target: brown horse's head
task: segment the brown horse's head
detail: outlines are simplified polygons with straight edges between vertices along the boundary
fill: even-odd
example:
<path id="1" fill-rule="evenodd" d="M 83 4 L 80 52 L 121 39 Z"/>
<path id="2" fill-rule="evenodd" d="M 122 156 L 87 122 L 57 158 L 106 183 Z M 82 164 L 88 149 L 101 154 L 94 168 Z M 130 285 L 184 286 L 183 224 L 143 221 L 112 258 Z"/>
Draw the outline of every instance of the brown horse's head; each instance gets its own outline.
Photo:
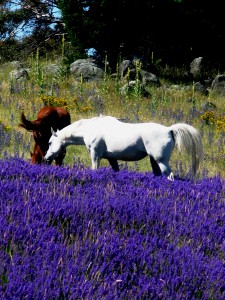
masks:
<path id="1" fill-rule="evenodd" d="M 39 111 L 38 115 L 36 120 L 32 121 L 27 120 L 23 112 L 22 111 L 21 118 L 21 122 L 19 126 L 24 128 L 29 131 L 32 131 L 35 143 L 34 146 L 34 150 L 31 154 L 31 159 L 32 163 L 40 164 L 40 163 L 44 162 L 44 156 L 48 149 L 48 143 L 51 136 L 51 128 L 55 129 L 53 130 L 61 129 L 70 124 L 70 114 L 64 109 L 60 107 L 56 107 L 46 106 Z M 63 155 L 56 160 L 56 164 L 62 164 L 62 161 L 65 156 L 65 152 Z"/>
<path id="2" fill-rule="evenodd" d="M 33 134 L 34 140 L 37 145 L 40 149 L 41 153 L 42 151 L 43 156 L 43 158 L 48 149 L 48 143 L 51 136 L 51 129 L 47 127 L 46 126 L 46 130 L 41 129 L 34 131 L 33 130 Z"/>
<path id="3" fill-rule="evenodd" d="M 39 146 L 35 143 L 34 148 L 34 152 L 29 153 L 31 154 L 31 162 L 34 164 L 40 164 L 44 162 L 44 155 Z"/>

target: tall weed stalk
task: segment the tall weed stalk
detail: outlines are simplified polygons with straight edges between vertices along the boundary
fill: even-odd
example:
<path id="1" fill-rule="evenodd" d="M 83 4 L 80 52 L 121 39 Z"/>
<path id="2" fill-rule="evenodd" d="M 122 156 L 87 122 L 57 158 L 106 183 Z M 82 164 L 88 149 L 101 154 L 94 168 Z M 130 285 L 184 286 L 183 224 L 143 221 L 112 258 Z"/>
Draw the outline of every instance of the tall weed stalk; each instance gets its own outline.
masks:
<path id="1" fill-rule="evenodd" d="M 38 95 L 42 95 L 44 92 L 44 75 L 42 70 L 41 69 L 40 64 L 39 49 L 37 48 L 36 54 L 35 67 L 34 74 L 35 78 L 34 80 L 37 85 L 39 89 L 38 91 Z"/>

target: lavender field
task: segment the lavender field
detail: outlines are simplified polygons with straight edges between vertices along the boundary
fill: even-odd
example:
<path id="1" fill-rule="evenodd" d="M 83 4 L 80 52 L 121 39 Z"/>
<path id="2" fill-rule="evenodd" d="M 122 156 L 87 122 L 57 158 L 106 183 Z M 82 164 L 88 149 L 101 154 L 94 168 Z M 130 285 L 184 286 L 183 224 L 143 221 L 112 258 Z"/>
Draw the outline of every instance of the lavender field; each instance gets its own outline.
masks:
<path id="1" fill-rule="evenodd" d="M 0 299 L 7 299 L 125 299 L 225 299 L 225 180 L 218 176 L 210 178 L 206 177 L 196 182 L 178 179 L 172 182 L 165 177 L 155 177 L 149 172 L 138 172 L 123 170 L 117 174 L 107 167 L 94 171 L 80 165 L 59 167 L 43 165 L 32 165 L 19 157 L 0 160 Z"/>

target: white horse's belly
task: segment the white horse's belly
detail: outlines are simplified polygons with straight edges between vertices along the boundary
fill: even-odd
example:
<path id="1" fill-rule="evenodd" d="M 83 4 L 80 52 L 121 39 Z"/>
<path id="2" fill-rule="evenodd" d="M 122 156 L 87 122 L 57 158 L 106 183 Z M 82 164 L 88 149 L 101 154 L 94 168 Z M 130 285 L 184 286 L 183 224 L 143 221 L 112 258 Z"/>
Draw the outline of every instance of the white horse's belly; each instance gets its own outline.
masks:
<path id="1" fill-rule="evenodd" d="M 115 137 L 111 136 L 111 138 L 105 138 L 105 150 L 103 156 L 105 158 L 114 158 L 119 160 L 132 161 L 138 160 L 142 159 L 147 156 L 144 145 L 143 144 L 142 139 L 139 138 L 134 136 L 130 137 L 121 133 L 120 135 Z"/>
<path id="2" fill-rule="evenodd" d="M 142 151 L 140 151 L 135 147 L 130 146 L 125 149 L 118 149 L 115 151 L 106 150 L 103 155 L 103 158 L 114 158 L 120 160 L 129 161 L 133 161 L 140 160 L 147 156 L 147 153 Z"/>

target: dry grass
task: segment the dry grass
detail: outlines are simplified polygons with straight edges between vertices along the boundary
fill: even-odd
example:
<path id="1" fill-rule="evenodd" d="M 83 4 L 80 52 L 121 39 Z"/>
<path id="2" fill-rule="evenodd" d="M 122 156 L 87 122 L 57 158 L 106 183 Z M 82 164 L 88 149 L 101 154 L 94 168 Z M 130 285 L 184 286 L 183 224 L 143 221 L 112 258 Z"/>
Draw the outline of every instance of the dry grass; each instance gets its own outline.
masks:
<path id="1" fill-rule="evenodd" d="M 114 79 L 107 77 L 100 82 L 84 82 L 81 80 L 75 80 L 72 76 L 54 77 L 44 72 L 37 74 L 37 67 L 33 61 L 33 66 L 30 62 L 29 69 L 30 79 L 24 82 L 12 82 L 9 78 L 9 74 L 13 67 L 9 64 L 1 65 L 0 82 L 0 122 L 3 124 L 6 131 L 11 132 L 10 143 L 1 148 L 0 157 L 6 151 L 13 155 L 16 148 L 16 153 L 23 155 L 25 159 L 29 159 L 30 155 L 29 151 L 32 147 L 33 143 L 31 134 L 18 127 L 21 112 L 24 111 L 28 119 L 34 119 L 40 108 L 44 106 L 43 100 L 47 95 L 51 94 L 51 99 L 58 105 L 66 102 L 71 115 L 72 122 L 81 118 L 86 118 L 102 114 L 115 116 L 133 122 L 146 122 L 148 121 L 157 122 L 168 126 L 179 122 L 191 124 L 200 130 L 203 138 L 205 158 L 201 171 L 210 176 L 220 175 L 225 178 L 225 135 L 224 126 L 219 129 L 213 124 L 207 124 L 201 117 L 205 112 L 203 104 L 210 101 L 216 105 L 215 113 L 219 116 L 225 117 L 225 103 L 224 98 L 213 96 L 203 96 L 193 92 L 192 86 L 187 86 L 183 85 L 175 86 L 167 82 L 162 82 L 162 87 L 158 88 L 154 87 L 149 88 L 150 97 L 146 98 L 136 95 L 123 96 L 118 93 L 118 82 Z M 68 149 L 65 164 L 72 164 L 77 161 L 81 161 L 86 166 L 90 166 L 90 160 L 86 149 L 82 146 L 76 147 L 71 145 Z M 189 157 L 181 155 L 174 151 L 171 160 L 171 166 L 175 173 L 180 174 L 188 172 L 190 164 Z M 132 170 L 147 171 L 151 171 L 149 160 L 147 158 L 137 163 L 122 164 Z M 108 165 L 105 161 L 101 165 Z M 119 82 L 119 88 L 123 83 Z M 42 70 L 39 65 L 38 70 Z"/>

